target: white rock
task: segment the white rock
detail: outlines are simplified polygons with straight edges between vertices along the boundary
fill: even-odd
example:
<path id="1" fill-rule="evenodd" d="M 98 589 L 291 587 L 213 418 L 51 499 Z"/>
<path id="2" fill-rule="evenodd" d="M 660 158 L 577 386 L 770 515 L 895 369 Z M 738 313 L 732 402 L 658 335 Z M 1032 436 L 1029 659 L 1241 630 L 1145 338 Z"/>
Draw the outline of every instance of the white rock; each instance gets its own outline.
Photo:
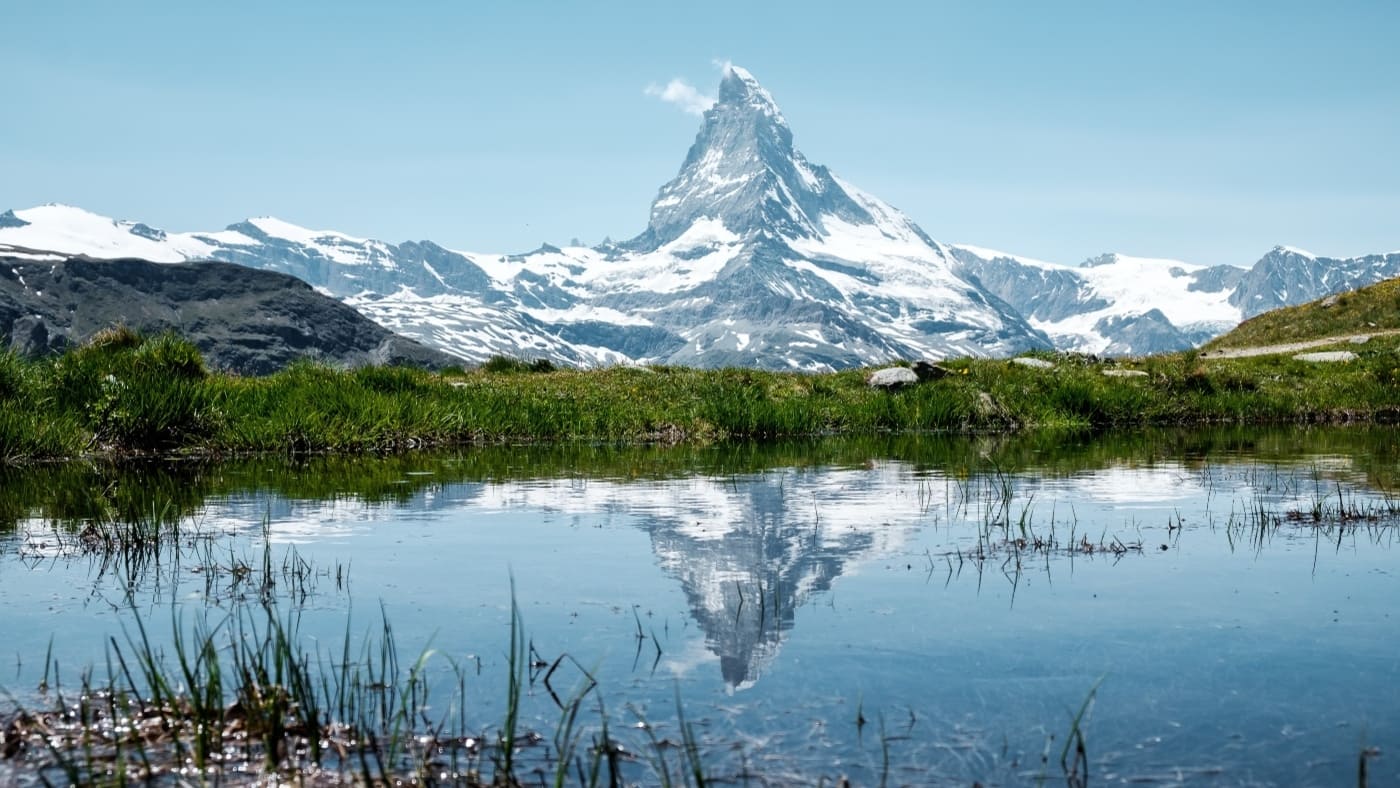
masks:
<path id="1" fill-rule="evenodd" d="M 1116 377 L 1146 377 L 1149 375 L 1145 371 L 1128 369 L 1108 369 L 1103 371 L 1103 376 Z"/>
<path id="2" fill-rule="evenodd" d="M 1030 357 L 1019 357 L 1011 359 L 1012 363 L 1020 364 L 1027 367 L 1039 369 L 1049 369 L 1054 367 L 1054 364 L 1046 360 Z"/>
<path id="3" fill-rule="evenodd" d="M 914 371 L 905 367 L 892 367 L 879 370 L 871 374 L 867 380 L 867 384 L 873 388 L 882 388 L 891 389 L 914 384 L 918 382 L 918 377 Z"/>
<path id="4" fill-rule="evenodd" d="M 1299 354 L 1292 357 L 1296 360 L 1308 362 L 1348 362 L 1358 359 L 1358 355 L 1350 351 L 1325 351 Z"/>

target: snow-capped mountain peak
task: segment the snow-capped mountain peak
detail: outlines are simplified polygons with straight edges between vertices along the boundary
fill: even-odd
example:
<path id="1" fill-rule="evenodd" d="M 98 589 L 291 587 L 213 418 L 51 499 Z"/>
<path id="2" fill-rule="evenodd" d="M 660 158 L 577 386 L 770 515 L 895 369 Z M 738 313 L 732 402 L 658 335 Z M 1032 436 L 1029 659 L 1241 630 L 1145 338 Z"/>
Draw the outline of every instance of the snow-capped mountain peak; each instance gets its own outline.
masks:
<path id="1" fill-rule="evenodd" d="M 105 258 L 137 257 L 159 262 L 177 262 L 200 256 L 210 249 L 207 244 L 185 237 L 170 237 L 163 231 L 138 222 L 112 219 L 74 206 L 57 203 L 51 203 L 23 210 L 11 210 L 0 216 L 0 227 L 3 231 L 3 245 L 20 254 L 25 250 L 59 251 L 66 254 Z"/>
<path id="2" fill-rule="evenodd" d="M 392 244 L 307 228 L 268 217 L 250 219 L 213 233 L 168 234 L 112 222 L 75 235 L 116 236 L 122 253 L 158 260 L 216 259 L 289 273 L 347 301 L 385 325 L 473 361 L 500 352 L 578 364 L 636 361 L 718 366 L 729 365 L 825 370 L 902 358 L 1002 354 L 1049 345 L 1049 340 L 994 294 L 954 272 L 951 254 L 896 209 L 808 161 L 793 145 L 793 134 L 772 96 L 745 68 L 730 66 L 676 177 L 659 190 L 646 231 L 628 243 L 591 248 L 546 246 L 522 255 L 467 255 L 424 242 Z M 96 253 L 91 243 L 62 238 L 41 248 Z M 0 227 L 0 245 L 32 229 L 17 218 Z"/>
<path id="3" fill-rule="evenodd" d="M 787 127 L 786 121 L 772 96 L 748 70 L 732 64 L 726 64 L 719 91 L 718 103 L 734 106 L 746 106 L 752 111 L 771 117 L 776 124 Z"/>
<path id="4" fill-rule="evenodd" d="M 1245 271 L 1231 266 L 1210 267 L 1169 259 L 1136 257 L 1115 252 L 1098 255 L 1074 266 L 1045 262 L 966 245 L 953 247 L 962 272 L 975 278 L 1030 319 L 1031 324 L 1048 334 L 1059 349 L 1114 355 L 1137 354 L 1183 349 L 1197 344 L 1239 323 L 1239 310 L 1228 300 Z"/>
<path id="5" fill-rule="evenodd" d="M 253 226 L 268 237 L 273 237 L 299 243 L 315 242 L 326 239 L 357 244 L 367 243 L 367 239 L 353 237 L 339 232 L 327 230 L 312 230 L 271 216 L 252 217 L 241 224 Z"/>
<path id="6" fill-rule="evenodd" d="M 704 122 L 677 176 L 661 188 L 653 204 L 648 230 L 632 242 L 632 247 L 652 250 L 675 239 L 701 217 L 719 218 L 730 231 L 743 235 L 767 235 L 786 238 L 813 238 L 825 235 L 824 216 L 833 216 L 851 223 L 870 223 L 870 213 L 848 194 L 825 167 L 812 165 L 794 146 L 792 133 L 772 97 L 747 70 L 730 65 L 721 83 L 718 100 L 704 115 Z"/>
<path id="7" fill-rule="evenodd" d="M 203 240 L 230 246 L 261 245 L 284 249 L 295 256 L 307 256 L 328 260 L 346 266 L 366 266 L 389 270 L 397 269 L 394 252 L 389 244 L 329 230 L 313 230 L 270 216 L 252 218 L 230 226 L 222 233 L 197 236 Z"/>
<path id="8" fill-rule="evenodd" d="M 1270 251 L 1275 253 L 1296 255 L 1305 258 L 1312 259 L 1316 259 L 1317 255 L 1305 250 L 1296 247 L 1284 245 L 1277 245 Z"/>

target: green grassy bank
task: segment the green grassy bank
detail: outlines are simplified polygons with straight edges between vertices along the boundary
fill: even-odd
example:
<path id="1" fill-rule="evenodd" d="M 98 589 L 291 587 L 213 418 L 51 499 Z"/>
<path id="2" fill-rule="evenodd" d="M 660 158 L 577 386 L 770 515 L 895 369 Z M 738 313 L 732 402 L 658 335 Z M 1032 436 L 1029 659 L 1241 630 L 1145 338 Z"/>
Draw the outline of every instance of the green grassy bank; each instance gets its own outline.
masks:
<path id="1" fill-rule="evenodd" d="M 1304 304 L 1272 310 L 1241 323 L 1236 329 L 1206 344 L 1202 350 L 1215 350 L 1312 340 L 1322 338 L 1400 330 L 1400 279 L 1393 279 Z"/>
<path id="2" fill-rule="evenodd" d="M 115 328 L 55 359 L 33 360 L 0 354 L 0 463 L 76 457 L 193 453 L 393 451 L 465 443 L 573 441 L 638 442 L 711 442 L 731 439 L 912 430 L 1010 431 L 1034 428 L 1099 428 L 1117 426 L 1394 420 L 1400 413 L 1400 340 L 1385 336 L 1353 347 L 1360 357 L 1344 364 L 1313 364 L 1286 355 L 1204 360 L 1192 352 L 1102 363 L 1078 357 L 1043 355 L 1056 366 L 1039 370 L 1002 360 L 961 359 L 945 362 L 949 376 L 891 393 L 866 387 L 867 369 L 817 375 L 740 369 L 624 368 L 577 371 L 498 361 L 476 370 L 439 373 L 383 366 L 346 371 L 304 362 L 269 377 L 247 378 L 209 371 L 194 346 L 175 336 L 144 337 Z M 1135 370 L 1142 375 L 1113 377 L 1109 370 Z"/>

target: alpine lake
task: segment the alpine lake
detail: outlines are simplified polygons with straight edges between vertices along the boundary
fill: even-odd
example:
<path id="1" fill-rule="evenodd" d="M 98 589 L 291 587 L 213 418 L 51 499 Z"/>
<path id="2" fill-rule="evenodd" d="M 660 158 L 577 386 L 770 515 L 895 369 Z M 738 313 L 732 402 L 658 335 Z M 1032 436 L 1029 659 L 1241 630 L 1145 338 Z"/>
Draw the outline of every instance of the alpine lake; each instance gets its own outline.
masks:
<path id="1" fill-rule="evenodd" d="M 0 700 L 6 720 L 75 702 L 80 693 L 138 670 L 137 651 L 180 665 L 179 641 L 197 631 L 218 644 L 256 637 L 274 625 L 332 676 L 352 662 L 377 664 L 386 683 L 409 682 L 397 702 L 414 707 L 428 778 L 499 774 L 506 744 L 508 774 L 524 784 L 583 783 L 603 753 L 627 784 L 947 784 L 1400 785 L 1400 432 L 1389 428 L 1295 427 L 1083 434 L 904 435 L 697 447 L 506 446 L 364 458 L 249 459 L 225 463 L 69 464 L 0 469 Z M 72 737 L 49 752 L 31 746 L 0 760 L 0 783 L 63 784 L 76 773 L 57 766 Z M 201 771 L 146 767 L 167 784 L 199 784 Z M 348 765 L 371 780 L 390 766 Z"/>

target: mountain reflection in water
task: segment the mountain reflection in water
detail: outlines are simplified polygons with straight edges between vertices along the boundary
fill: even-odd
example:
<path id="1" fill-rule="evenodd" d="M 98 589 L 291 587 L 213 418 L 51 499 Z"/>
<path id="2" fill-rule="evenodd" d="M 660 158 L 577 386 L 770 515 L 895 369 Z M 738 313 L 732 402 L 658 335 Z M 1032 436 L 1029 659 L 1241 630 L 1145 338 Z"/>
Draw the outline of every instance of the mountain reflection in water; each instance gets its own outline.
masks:
<path id="1" fill-rule="evenodd" d="M 478 662 L 472 709 L 486 721 L 497 719 L 512 576 L 532 639 L 546 661 L 565 651 L 597 676 L 600 696 L 624 714 L 664 718 L 679 697 L 720 752 L 761 753 L 803 774 L 826 773 L 832 763 L 861 784 L 880 780 L 879 722 L 901 731 L 887 742 L 906 768 L 1006 783 L 1023 782 L 1063 718 L 1103 676 L 1090 739 L 1097 774 L 1127 782 L 1164 774 L 1231 775 L 1227 782 L 1272 784 L 1337 782 L 1348 761 L 1354 774 L 1358 730 L 1378 743 L 1400 736 L 1392 606 L 1396 595 L 1394 474 L 1400 466 L 1400 439 L 1392 429 L 1333 429 L 955 437 L 930 435 L 711 447 L 492 447 L 435 455 L 111 467 L 79 464 L 0 470 L 0 580 L 0 625 L 18 665 L 11 686 L 32 687 L 41 679 L 49 638 L 62 665 L 101 664 L 104 638 L 121 635 L 123 598 L 145 612 L 218 610 L 229 602 L 173 557 L 100 571 L 53 548 L 93 523 L 149 520 L 173 525 L 224 564 L 259 551 L 265 533 L 278 550 L 296 550 L 323 573 L 322 594 L 295 601 L 312 640 L 338 642 L 349 610 L 386 609 L 401 642 Z M 558 711 L 541 695 L 533 719 L 546 728 Z M 1378 760 L 1371 765 L 1377 782 L 1400 774 Z"/>

